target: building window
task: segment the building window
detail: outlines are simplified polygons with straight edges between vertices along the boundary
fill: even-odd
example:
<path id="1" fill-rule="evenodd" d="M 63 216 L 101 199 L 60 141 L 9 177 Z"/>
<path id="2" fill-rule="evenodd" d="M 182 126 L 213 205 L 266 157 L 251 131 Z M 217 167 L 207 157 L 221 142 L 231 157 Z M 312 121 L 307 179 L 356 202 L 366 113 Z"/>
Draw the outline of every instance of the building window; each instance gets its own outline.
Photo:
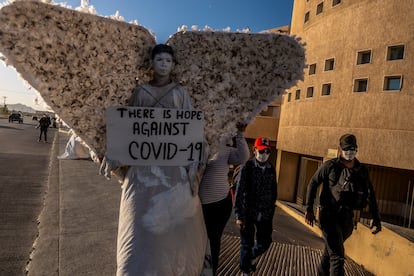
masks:
<path id="1" fill-rule="evenodd" d="M 313 97 L 314 89 L 313 87 L 308 87 L 307 89 L 306 98 L 311 98 Z"/>
<path id="2" fill-rule="evenodd" d="M 401 76 L 386 76 L 384 79 L 384 91 L 399 91 L 401 90 L 402 78 Z"/>
<path id="3" fill-rule="evenodd" d="M 334 58 L 329 59 L 325 60 L 325 71 L 329 71 L 334 69 L 334 65 L 335 61 Z"/>
<path id="4" fill-rule="evenodd" d="M 297 91 L 296 89 L 295 96 L 295 100 L 299 100 L 300 99 L 300 95 L 301 91 L 299 88 Z"/>
<path id="5" fill-rule="evenodd" d="M 291 99 L 292 93 L 288 93 L 288 102 L 291 102 Z"/>
<path id="6" fill-rule="evenodd" d="M 318 15 L 323 12 L 323 2 L 322 2 L 318 4 L 317 7 L 316 11 L 316 15 Z"/>
<path id="7" fill-rule="evenodd" d="M 367 51 L 362 51 L 358 52 L 357 60 L 357 64 L 366 64 L 371 63 L 371 50 L 365 50 Z"/>
<path id="8" fill-rule="evenodd" d="M 309 75 L 312 75 L 316 73 L 316 62 L 315 64 L 311 64 L 309 67 Z"/>
<path id="9" fill-rule="evenodd" d="M 403 59 L 404 55 L 404 45 L 398 45 L 396 46 L 392 46 L 388 47 L 387 56 L 387 60 L 396 60 Z"/>
<path id="10" fill-rule="evenodd" d="M 341 3 L 341 0 L 333 0 L 332 2 L 332 6 L 335 6 Z"/>
<path id="11" fill-rule="evenodd" d="M 309 21 L 310 17 L 310 12 L 306 12 L 304 20 L 305 24 L 306 23 Z"/>
<path id="12" fill-rule="evenodd" d="M 326 96 L 331 94 L 331 83 L 327 83 L 322 85 L 322 90 L 321 94 L 322 96 Z"/>
<path id="13" fill-rule="evenodd" d="M 354 92 L 366 92 L 368 87 L 368 79 L 356 79 L 354 82 Z"/>

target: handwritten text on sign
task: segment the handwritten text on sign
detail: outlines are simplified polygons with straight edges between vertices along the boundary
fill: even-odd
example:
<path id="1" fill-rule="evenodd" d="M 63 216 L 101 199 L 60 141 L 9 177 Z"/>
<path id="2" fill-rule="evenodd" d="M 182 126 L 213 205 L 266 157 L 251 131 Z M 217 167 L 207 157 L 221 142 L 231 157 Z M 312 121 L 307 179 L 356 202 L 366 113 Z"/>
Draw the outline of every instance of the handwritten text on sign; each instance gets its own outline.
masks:
<path id="1" fill-rule="evenodd" d="M 204 115 L 202 111 L 196 110 L 168 109 L 156 108 L 115 106 L 107 108 L 106 112 L 107 150 L 107 159 L 120 161 L 123 165 L 149 165 L 172 166 L 184 166 L 202 159 L 204 130 Z"/>

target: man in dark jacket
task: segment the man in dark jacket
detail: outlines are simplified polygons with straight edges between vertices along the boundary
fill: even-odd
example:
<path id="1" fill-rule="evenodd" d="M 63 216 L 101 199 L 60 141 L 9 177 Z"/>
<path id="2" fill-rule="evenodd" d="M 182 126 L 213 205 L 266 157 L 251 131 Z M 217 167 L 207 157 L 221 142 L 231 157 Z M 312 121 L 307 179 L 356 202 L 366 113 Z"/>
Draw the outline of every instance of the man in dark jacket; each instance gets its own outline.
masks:
<path id="1" fill-rule="evenodd" d="M 38 141 L 39 143 L 42 139 L 42 134 L 44 137 L 44 143 L 47 143 L 47 131 L 51 123 L 50 119 L 45 113 L 39 121 L 39 123 L 38 127 L 40 127 L 40 133 Z"/>
<path id="2" fill-rule="evenodd" d="M 275 169 L 268 160 L 270 153 L 270 148 L 269 139 L 262 137 L 255 140 L 254 153 L 255 157 L 248 160 L 245 165 L 241 168 L 240 175 L 236 190 L 235 201 L 235 207 L 236 223 L 240 229 L 241 244 L 240 249 L 240 268 L 244 275 L 250 275 L 250 272 L 255 271 L 256 258 L 265 252 L 269 247 L 272 241 L 272 234 L 273 228 L 272 224 L 275 208 L 277 193 L 276 173 Z"/>
<path id="3" fill-rule="evenodd" d="M 355 157 L 357 150 L 357 144 L 356 137 L 351 134 L 346 134 L 340 137 L 338 150 L 340 154 L 337 158 L 326 161 L 320 166 L 310 181 L 308 186 L 306 199 L 307 207 L 305 215 L 305 219 L 307 223 L 313 226 L 315 219 L 313 206 L 317 191 L 318 186 L 322 183 L 323 187 L 319 199 L 320 206 L 319 219 L 320 227 L 322 231 L 325 243 L 325 248 L 318 269 L 318 275 L 344 276 L 344 261 L 345 255 L 343 243 L 351 235 L 354 228 L 353 211 L 362 209 L 369 203 L 369 210 L 373 218 L 373 222 L 371 228 L 376 227 L 374 234 L 378 233 L 381 229 L 381 223 L 374 191 L 372 184 L 370 180 L 367 168 L 360 163 Z"/>

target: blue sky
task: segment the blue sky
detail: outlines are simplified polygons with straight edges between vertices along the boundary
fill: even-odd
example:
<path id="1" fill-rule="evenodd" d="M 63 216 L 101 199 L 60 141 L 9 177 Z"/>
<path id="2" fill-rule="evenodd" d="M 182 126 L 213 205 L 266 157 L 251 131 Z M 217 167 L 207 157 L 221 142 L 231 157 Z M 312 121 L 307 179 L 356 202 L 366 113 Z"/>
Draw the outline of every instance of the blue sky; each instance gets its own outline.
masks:
<path id="1" fill-rule="evenodd" d="M 290 24 L 293 5 L 293 0 L 260 0 L 256 1 L 250 0 L 180 0 L 174 1 L 168 0 L 89 0 L 89 5 L 93 6 L 99 15 L 110 16 L 117 12 L 128 22 L 137 20 L 139 24 L 152 31 L 155 35 L 158 43 L 163 43 L 183 25 L 191 26 L 196 25 L 202 30 L 206 25 L 212 28 L 221 30 L 229 27 L 231 31 L 243 30 L 248 27 L 252 33 Z M 5 98 L 6 104 L 21 103 L 36 109 L 43 109 L 42 104 L 35 105 L 34 100 L 36 95 L 35 91 L 28 89 L 17 75 L 13 68 L 7 68 L 0 62 L 0 98 L 2 107 Z M 61 2 L 75 8 L 81 5 L 81 0 L 59 1 L 54 2 Z"/>

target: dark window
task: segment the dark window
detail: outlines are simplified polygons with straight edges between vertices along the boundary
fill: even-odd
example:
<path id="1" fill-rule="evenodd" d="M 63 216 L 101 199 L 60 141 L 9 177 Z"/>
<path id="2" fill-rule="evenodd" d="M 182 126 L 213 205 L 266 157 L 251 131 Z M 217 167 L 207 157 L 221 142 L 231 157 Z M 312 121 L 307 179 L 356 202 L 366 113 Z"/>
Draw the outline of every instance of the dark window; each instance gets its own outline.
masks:
<path id="1" fill-rule="evenodd" d="M 304 20 L 305 23 L 309 21 L 310 17 L 310 13 L 308 12 L 306 12 Z"/>
<path id="2" fill-rule="evenodd" d="M 388 47 L 387 56 L 387 60 L 396 60 L 403 59 L 404 57 L 404 45 L 397 45 L 399 46 L 394 46 Z"/>
<path id="3" fill-rule="evenodd" d="M 354 92 L 365 92 L 367 91 L 368 83 L 368 79 L 356 79 L 354 83 Z"/>
<path id="4" fill-rule="evenodd" d="M 357 62 L 358 66 L 360 64 L 366 64 L 371 63 L 371 51 L 369 50 L 365 51 L 358 52 Z"/>
<path id="5" fill-rule="evenodd" d="M 325 62 L 325 71 L 335 70 L 334 69 L 334 65 L 335 61 L 333 57 L 332 59 L 327 59 Z"/>
<path id="6" fill-rule="evenodd" d="M 322 2 L 317 5 L 316 14 L 317 15 L 323 12 L 323 2 Z"/>
<path id="7" fill-rule="evenodd" d="M 386 76 L 384 80 L 384 90 L 387 91 L 398 91 L 401 89 L 401 85 L 402 77 L 400 76 Z"/>
<path id="8" fill-rule="evenodd" d="M 335 6 L 341 3 L 341 0 L 333 0 L 332 2 L 332 6 Z"/>
<path id="9" fill-rule="evenodd" d="M 312 75 L 316 73 L 316 64 L 311 64 L 309 67 L 309 75 Z"/>
<path id="10" fill-rule="evenodd" d="M 288 93 L 288 102 L 292 101 L 291 100 L 292 93 Z"/>
<path id="11" fill-rule="evenodd" d="M 326 83 L 328 84 L 323 84 L 322 86 L 322 90 L 321 94 L 322 96 L 326 96 L 331 94 L 331 83 Z"/>
<path id="12" fill-rule="evenodd" d="M 314 89 L 313 87 L 308 87 L 307 89 L 306 98 L 311 98 L 313 97 Z"/>
<path id="13" fill-rule="evenodd" d="M 301 91 L 299 88 L 297 91 L 296 89 L 295 96 L 295 100 L 299 100 L 300 99 L 300 95 Z"/>

